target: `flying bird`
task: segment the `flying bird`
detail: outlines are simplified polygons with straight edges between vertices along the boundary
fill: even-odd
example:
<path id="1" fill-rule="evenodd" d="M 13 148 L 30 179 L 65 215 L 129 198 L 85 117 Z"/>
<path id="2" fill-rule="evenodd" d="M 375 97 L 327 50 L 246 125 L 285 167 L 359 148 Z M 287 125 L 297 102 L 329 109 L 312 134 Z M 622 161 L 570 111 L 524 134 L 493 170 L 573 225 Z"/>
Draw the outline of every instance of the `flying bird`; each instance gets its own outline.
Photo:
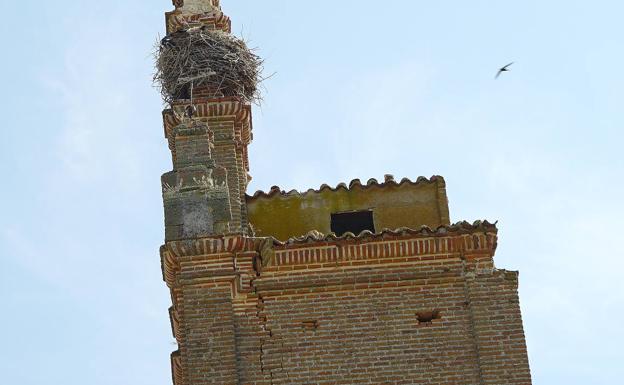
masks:
<path id="1" fill-rule="evenodd" d="M 510 71 L 509 70 L 509 67 L 513 64 L 515 63 L 513 62 L 510 63 L 499 69 L 495 77 L 497 80 L 501 73 Z"/>

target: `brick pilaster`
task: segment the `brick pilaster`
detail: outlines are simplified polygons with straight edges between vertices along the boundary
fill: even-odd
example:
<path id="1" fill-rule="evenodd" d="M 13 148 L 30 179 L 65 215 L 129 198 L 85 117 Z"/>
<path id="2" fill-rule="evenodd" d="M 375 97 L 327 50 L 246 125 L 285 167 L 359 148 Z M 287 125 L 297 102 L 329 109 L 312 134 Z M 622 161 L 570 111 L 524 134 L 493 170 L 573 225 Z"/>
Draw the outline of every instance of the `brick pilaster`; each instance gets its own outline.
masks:
<path id="1" fill-rule="evenodd" d="M 477 271 L 468 275 L 467 280 L 475 341 L 478 352 L 481 380 L 480 384 L 487 385 L 531 385 L 531 378 L 524 334 L 518 294 L 518 273 L 502 270 Z"/>

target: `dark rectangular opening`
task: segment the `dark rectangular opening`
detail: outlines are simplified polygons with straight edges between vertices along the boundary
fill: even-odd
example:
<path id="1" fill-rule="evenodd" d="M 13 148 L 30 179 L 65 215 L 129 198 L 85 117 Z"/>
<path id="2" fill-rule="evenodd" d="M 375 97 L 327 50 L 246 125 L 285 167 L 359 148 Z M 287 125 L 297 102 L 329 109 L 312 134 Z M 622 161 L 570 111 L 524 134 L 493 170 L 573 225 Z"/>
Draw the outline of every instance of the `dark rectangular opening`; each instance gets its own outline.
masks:
<path id="1" fill-rule="evenodd" d="M 365 211 L 348 212 L 331 214 L 331 231 L 338 236 L 341 236 L 348 232 L 358 235 L 363 231 L 368 230 L 374 233 L 375 231 L 372 210 L 367 210 Z"/>

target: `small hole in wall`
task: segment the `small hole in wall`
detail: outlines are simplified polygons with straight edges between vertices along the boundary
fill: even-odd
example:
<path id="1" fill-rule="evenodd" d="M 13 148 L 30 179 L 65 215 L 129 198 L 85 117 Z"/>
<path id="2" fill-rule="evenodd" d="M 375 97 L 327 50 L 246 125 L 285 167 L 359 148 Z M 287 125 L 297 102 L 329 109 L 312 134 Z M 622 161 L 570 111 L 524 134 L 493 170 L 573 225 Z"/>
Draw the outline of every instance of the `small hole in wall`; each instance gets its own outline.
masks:
<path id="1" fill-rule="evenodd" d="M 310 330 L 314 330 L 318 329 L 319 325 L 319 322 L 316 320 L 312 320 L 314 321 L 303 321 L 302 324 L 303 329 Z"/>
<path id="2" fill-rule="evenodd" d="M 432 324 L 434 320 L 438 320 L 441 319 L 441 315 L 440 311 L 436 310 L 432 310 L 434 311 L 420 312 L 416 313 L 416 315 L 419 325 L 430 325 Z"/>

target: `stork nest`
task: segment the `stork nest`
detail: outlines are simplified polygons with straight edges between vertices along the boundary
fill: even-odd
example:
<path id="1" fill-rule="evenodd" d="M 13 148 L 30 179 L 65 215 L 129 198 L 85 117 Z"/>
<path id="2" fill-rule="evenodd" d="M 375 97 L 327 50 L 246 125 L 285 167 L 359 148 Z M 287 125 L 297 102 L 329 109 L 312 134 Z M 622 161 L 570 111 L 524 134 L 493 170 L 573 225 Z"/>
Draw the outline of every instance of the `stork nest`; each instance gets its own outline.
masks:
<path id="1" fill-rule="evenodd" d="M 192 99 L 194 90 L 201 89 L 203 95 L 206 91 L 210 97 L 238 97 L 245 101 L 258 103 L 260 99 L 259 84 L 262 80 L 263 60 L 250 49 L 244 41 L 222 31 L 209 30 L 202 28 L 195 28 L 185 31 L 180 31 L 169 34 L 158 44 L 155 54 L 156 66 L 154 81 L 159 87 L 164 101 L 170 103 L 177 99 Z"/>

